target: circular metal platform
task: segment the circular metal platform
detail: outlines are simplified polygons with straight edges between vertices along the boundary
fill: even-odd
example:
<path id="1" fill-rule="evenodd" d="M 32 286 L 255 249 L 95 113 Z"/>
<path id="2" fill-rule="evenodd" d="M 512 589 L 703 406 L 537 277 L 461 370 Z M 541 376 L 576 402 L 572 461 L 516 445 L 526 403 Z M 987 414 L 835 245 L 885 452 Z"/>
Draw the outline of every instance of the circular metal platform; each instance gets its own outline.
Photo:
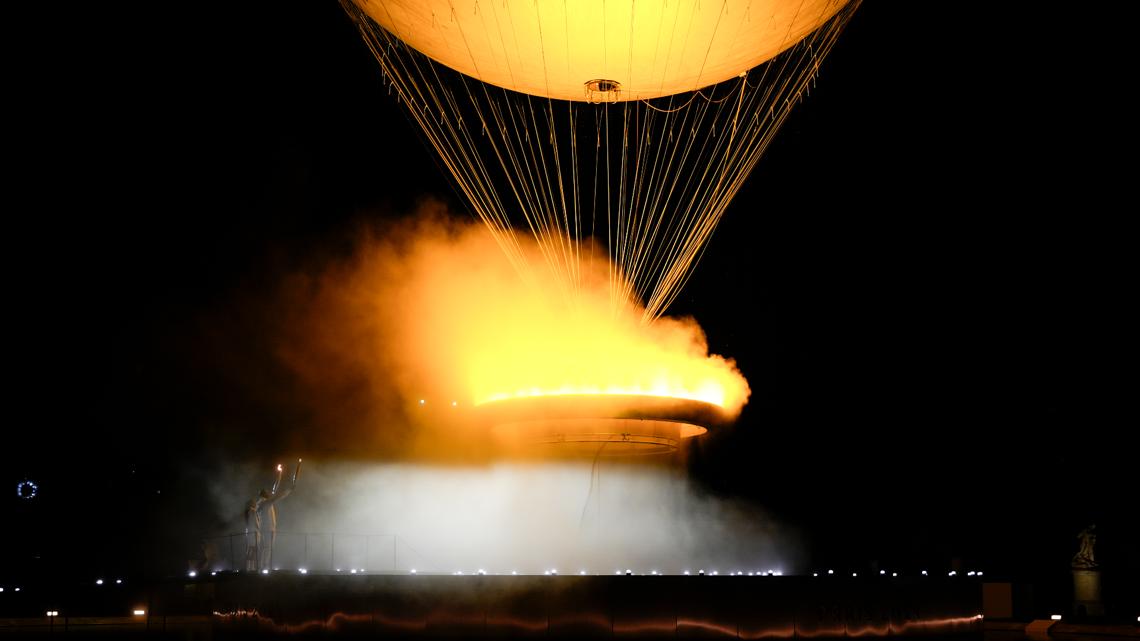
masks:
<path id="1" fill-rule="evenodd" d="M 654 396 L 614 394 L 569 394 L 511 398 L 484 403 L 475 408 L 482 419 L 489 424 L 492 434 L 508 448 L 548 454 L 602 456 L 625 456 L 669 453 L 677 450 L 684 439 L 701 435 L 727 421 L 724 411 L 716 405 L 696 400 Z"/>

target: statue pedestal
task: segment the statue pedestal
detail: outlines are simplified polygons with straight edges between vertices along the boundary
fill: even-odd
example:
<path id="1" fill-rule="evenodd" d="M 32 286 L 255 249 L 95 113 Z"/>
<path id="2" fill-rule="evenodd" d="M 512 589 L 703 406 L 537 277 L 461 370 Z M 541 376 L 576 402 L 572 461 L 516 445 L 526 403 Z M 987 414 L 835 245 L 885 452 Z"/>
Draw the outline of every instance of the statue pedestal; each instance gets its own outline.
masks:
<path id="1" fill-rule="evenodd" d="M 1077 569 L 1072 569 L 1074 590 L 1073 613 L 1078 616 L 1100 617 L 1104 615 L 1104 608 L 1101 598 L 1100 570 L 1092 569 Z"/>

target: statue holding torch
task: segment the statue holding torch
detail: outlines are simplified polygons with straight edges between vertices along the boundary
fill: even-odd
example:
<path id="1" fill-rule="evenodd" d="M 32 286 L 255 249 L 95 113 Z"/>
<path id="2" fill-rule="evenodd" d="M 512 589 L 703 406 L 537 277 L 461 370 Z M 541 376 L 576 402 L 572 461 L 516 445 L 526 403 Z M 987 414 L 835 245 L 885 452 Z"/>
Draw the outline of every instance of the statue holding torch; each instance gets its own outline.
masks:
<path id="1" fill-rule="evenodd" d="M 277 531 L 277 512 L 276 503 L 289 495 L 295 489 L 300 473 L 302 460 L 298 459 L 296 467 L 292 475 L 290 484 L 282 489 L 281 482 L 286 469 L 279 463 L 276 467 L 276 478 L 270 490 L 262 489 L 257 496 L 247 504 L 245 515 L 246 555 L 245 570 L 254 571 L 272 568 L 273 549 Z M 268 521 L 268 541 L 263 535 L 262 512 Z"/>

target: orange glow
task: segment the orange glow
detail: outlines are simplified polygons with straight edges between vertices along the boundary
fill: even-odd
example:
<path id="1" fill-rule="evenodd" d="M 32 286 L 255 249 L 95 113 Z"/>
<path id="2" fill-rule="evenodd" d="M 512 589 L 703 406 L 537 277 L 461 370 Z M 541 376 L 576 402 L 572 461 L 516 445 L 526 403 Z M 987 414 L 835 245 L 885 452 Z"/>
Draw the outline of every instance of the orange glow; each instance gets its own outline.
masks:
<path id="1" fill-rule="evenodd" d="M 738 636 L 739 629 L 737 625 L 727 625 L 713 621 L 704 619 L 700 619 L 684 618 L 678 617 L 675 623 L 676 630 L 680 631 L 687 628 L 692 628 L 696 630 L 710 632 L 725 636 Z"/>
<path id="2" fill-rule="evenodd" d="M 611 293 L 626 290 L 602 250 L 587 243 L 567 249 L 581 255 L 577 274 L 552 274 L 536 243 L 519 237 L 517 257 L 526 262 L 520 271 L 482 224 L 460 223 L 433 212 L 429 203 L 420 216 L 365 238 L 350 260 L 335 263 L 314 279 L 298 279 L 288 301 L 290 311 L 301 314 L 286 321 L 291 331 L 281 339 L 279 355 L 298 377 L 307 401 L 320 411 L 320 423 L 333 428 L 360 426 L 352 432 L 386 438 L 383 430 L 405 416 L 430 427 L 417 433 L 417 453 L 439 454 L 451 447 L 450 437 L 475 434 L 458 408 L 484 407 L 497 399 L 584 394 L 663 397 L 702 401 L 720 408 L 725 418 L 734 417 L 749 399 L 750 387 L 731 359 L 710 353 L 704 333 L 694 318 L 663 317 L 644 325 L 641 304 Z"/>
<path id="3" fill-rule="evenodd" d="M 572 395 L 633 395 L 677 398 L 707 402 L 734 414 L 741 409 L 749 393 L 747 384 L 730 360 L 709 353 L 702 333 L 693 321 L 664 318 L 647 327 L 640 324 L 641 308 L 626 301 L 613 310 L 607 292 L 594 290 L 583 291 L 574 310 L 567 311 L 555 290 L 539 289 L 513 297 L 507 308 L 476 310 L 472 340 L 464 346 L 461 361 L 467 374 L 470 392 L 476 404 L 511 398 Z"/>
<path id="4" fill-rule="evenodd" d="M 401 298 L 408 313 L 405 328 L 426 355 L 438 354 L 437 371 L 452 370 L 462 395 L 435 388 L 429 398 L 462 398 L 476 405 L 511 398 L 578 394 L 670 397 L 702 401 L 719 406 L 732 416 L 739 412 L 749 396 L 749 387 L 731 360 L 709 353 L 704 333 L 694 319 L 662 317 L 648 326 L 641 323 L 643 308 L 635 301 L 617 299 L 611 292 L 625 290 L 599 250 L 575 277 L 575 289 L 568 289 L 565 274 L 552 274 L 536 248 L 523 246 L 532 282 L 523 283 L 490 235 L 479 227 L 470 227 L 459 237 L 440 243 L 420 241 L 415 278 L 423 280 Z M 425 389 L 442 381 L 424 381 Z M 591 247 L 578 249 L 585 256 Z"/>

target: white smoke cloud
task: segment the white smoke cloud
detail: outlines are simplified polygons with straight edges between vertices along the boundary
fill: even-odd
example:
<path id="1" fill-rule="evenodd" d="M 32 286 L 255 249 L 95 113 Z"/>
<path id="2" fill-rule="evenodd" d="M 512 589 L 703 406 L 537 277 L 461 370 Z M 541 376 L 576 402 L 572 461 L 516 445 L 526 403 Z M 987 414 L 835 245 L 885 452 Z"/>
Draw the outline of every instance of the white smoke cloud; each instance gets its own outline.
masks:
<path id="1" fill-rule="evenodd" d="M 496 463 L 483 466 L 444 466 L 408 463 L 377 464 L 308 462 L 295 492 L 279 503 L 279 533 L 273 561 L 279 567 L 307 567 L 311 570 L 361 568 L 371 571 L 472 572 L 483 569 L 490 573 L 540 573 L 553 568 L 563 573 L 608 573 L 629 568 L 637 572 L 727 571 L 791 571 L 800 555 L 793 532 L 776 523 L 761 510 L 745 503 L 708 496 L 693 485 L 681 469 L 661 465 L 620 463 L 599 459 L 597 469 L 587 462 Z M 230 531 L 241 531 L 240 510 L 260 488 L 248 467 L 228 466 L 233 472 L 216 477 L 211 493 L 219 514 L 228 515 Z"/>

